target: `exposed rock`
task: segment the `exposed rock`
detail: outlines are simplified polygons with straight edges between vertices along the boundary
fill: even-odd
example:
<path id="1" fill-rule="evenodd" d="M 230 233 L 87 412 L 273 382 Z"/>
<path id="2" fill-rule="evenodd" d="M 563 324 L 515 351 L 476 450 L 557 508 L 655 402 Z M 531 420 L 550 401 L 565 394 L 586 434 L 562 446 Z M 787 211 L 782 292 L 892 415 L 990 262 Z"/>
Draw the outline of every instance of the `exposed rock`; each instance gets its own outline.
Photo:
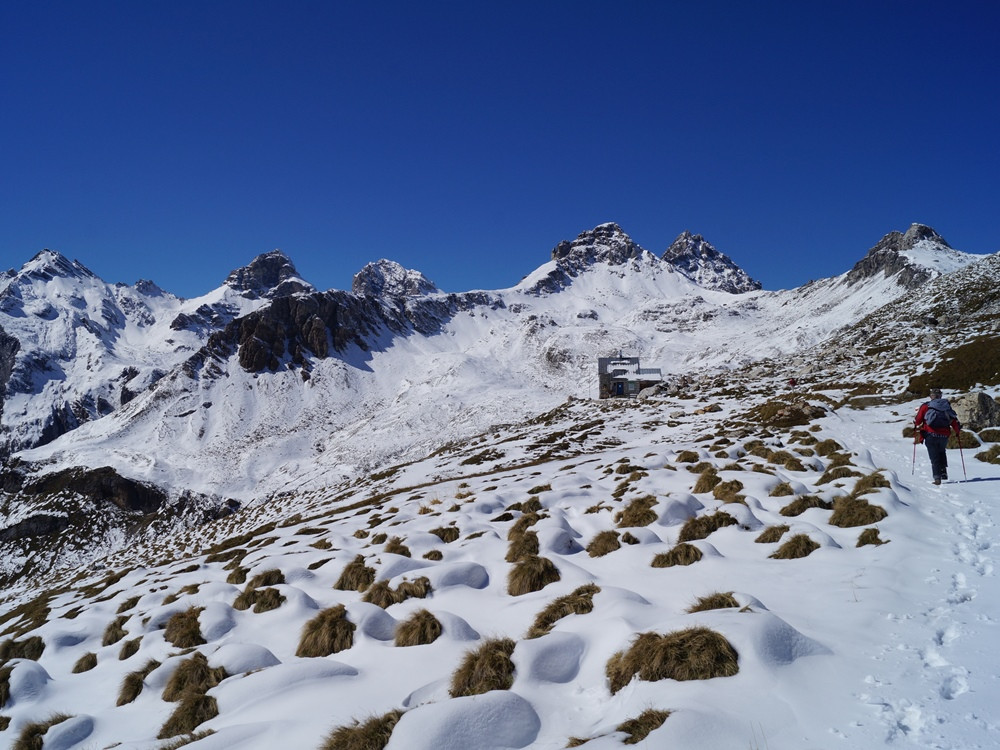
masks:
<path id="1" fill-rule="evenodd" d="M 3 413 L 3 406 L 6 395 L 6 388 L 15 364 L 15 357 L 20 348 L 20 343 L 18 339 L 7 334 L 1 326 L 0 329 L 0 417 Z"/>
<path id="2" fill-rule="evenodd" d="M 603 263 L 613 266 L 619 266 L 645 257 L 656 259 L 653 255 L 638 245 L 616 223 L 605 223 L 592 230 L 581 233 L 574 241 L 562 241 L 551 251 L 551 258 L 557 265 L 545 278 L 538 281 L 530 291 L 537 293 L 552 293 L 568 286 L 571 280 L 598 263 Z"/>
<path id="3" fill-rule="evenodd" d="M 915 223 L 904 233 L 893 231 L 883 237 L 847 274 L 848 283 L 853 284 L 881 273 L 886 277 L 895 276 L 903 288 L 914 289 L 937 274 L 926 268 L 914 265 L 902 253 L 913 248 L 918 242 L 927 241 L 941 249 L 950 250 L 950 245 L 930 227 Z"/>
<path id="4" fill-rule="evenodd" d="M 89 498 L 100 503 L 110 503 L 123 510 L 146 514 L 156 512 L 166 500 L 165 494 L 154 486 L 123 477 L 109 466 L 91 470 L 80 468 L 69 469 L 45 475 L 26 483 L 22 491 L 29 494 L 52 494 L 64 491 L 72 492 Z"/>
<path id="5" fill-rule="evenodd" d="M 380 298 L 389 297 L 411 297 L 431 294 L 440 291 L 435 285 L 418 271 L 406 269 L 398 263 L 384 259 L 368 264 L 353 277 L 352 284 L 352 291 L 355 295 Z"/>
<path id="6" fill-rule="evenodd" d="M 949 400 L 958 417 L 959 421 L 962 425 L 974 431 L 978 431 L 987 427 L 1000 426 L 1000 406 L 995 399 L 982 392 L 971 392 Z"/>
<path id="7" fill-rule="evenodd" d="M 258 256 L 246 266 L 232 271 L 224 283 L 251 300 L 261 297 L 272 299 L 301 292 L 312 292 L 316 290 L 301 278 L 290 259 L 279 249 Z"/>
<path id="8" fill-rule="evenodd" d="M 753 279 L 727 256 L 717 250 L 700 235 L 694 235 L 686 231 L 677 237 L 661 258 L 670 264 L 701 287 L 737 294 L 761 289 L 763 284 Z"/>

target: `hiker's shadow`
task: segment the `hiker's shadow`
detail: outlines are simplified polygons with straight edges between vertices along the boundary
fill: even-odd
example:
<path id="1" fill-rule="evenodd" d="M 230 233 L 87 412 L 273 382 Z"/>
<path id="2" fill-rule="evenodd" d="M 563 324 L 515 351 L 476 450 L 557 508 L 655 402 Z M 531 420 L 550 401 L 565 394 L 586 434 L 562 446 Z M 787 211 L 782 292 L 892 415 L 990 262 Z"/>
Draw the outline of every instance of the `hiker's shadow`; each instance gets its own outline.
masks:
<path id="1" fill-rule="evenodd" d="M 955 480 L 951 483 L 959 484 L 970 483 L 989 482 L 996 481 L 1000 481 L 1000 477 L 975 477 L 973 478 L 968 478 L 961 480 Z"/>

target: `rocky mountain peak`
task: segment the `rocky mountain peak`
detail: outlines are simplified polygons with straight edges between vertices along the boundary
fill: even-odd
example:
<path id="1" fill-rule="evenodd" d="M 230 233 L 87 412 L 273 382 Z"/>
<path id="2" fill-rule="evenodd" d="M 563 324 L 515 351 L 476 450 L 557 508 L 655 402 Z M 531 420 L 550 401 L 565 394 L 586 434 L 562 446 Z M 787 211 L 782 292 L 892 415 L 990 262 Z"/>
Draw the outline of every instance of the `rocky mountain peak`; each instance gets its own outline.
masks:
<path id="1" fill-rule="evenodd" d="M 679 271 L 701 287 L 737 294 L 762 289 L 761 283 L 753 279 L 727 256 L 720 252 L 700 235 L 694 235 L 687 231 L 679 235 L 663 254 L 662 259 L 671 264 Z"/>
<path id="2" fill-rule="evenodd" d="M 95 278 L 95 274 L 77 261 L 69 259 L 57 251 L 45 249 L 38 253 L 21 268 L 21 275 L 30 278 L 46 281 L 56 278 Z"/>
<path id="3" fill-rule="evenodd" d="M 895 276 L 900 284 L 907 289 L 916 288 L 937 274 L 934 270 L 916 263 L 904 254 L 925 242 L 927 249 L 936 252 L 946 252 L 952 250 L 949 244 L 932 228 L 915 222 L 904 233 L 893 231 L 885 235 L 847 274 L 848 284 L 854 284 L 882 273 L 886 278 Z"/>
<path id="4" fill-rule="evenodd" d="M 574 240 L 561 242 L 552 250 L 551 259 L 557 261 L 563 261 L 571 265 L 581 264 L 586 265 L 602 262 L 614 265 L 621 265 L 632 259 L 638 258 L 646 251 L 637 244 L 615 223 L 609 222 L 582 233 Z"/>
<path id="5" fill-rule="evenodd" d="M 378 298 L 391 297 L 395 298 L 421 296 L 438 292 L 437 286 L 418 271 L 407 269 L 395 261 L 381 259 L 367 265 L 352 278 L 352 292 L 358 296 Z"/>
<path id="6" fill-rule="evenodd" d="M 257 256 L 248 265 L 231 272 L 224 283 L 249 299 L 265 298 L 270 299 L 286 296 L 300 292 L 314 292 L 314 288 L 300 277 L 291 260 L 281 250 L 277 249 Z"/>

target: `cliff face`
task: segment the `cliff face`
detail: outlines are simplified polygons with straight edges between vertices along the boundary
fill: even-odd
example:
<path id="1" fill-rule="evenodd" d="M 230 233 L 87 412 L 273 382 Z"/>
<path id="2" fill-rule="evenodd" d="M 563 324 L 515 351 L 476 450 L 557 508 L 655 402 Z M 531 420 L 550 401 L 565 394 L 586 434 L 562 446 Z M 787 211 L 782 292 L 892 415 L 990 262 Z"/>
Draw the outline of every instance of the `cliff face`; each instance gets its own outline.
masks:
<path id="1" fill-rule="evenodd" d="M 894 276 L 899 284 L 908 289 L 915 289 L 936 275 L 933 270 L 921 264 L 917 264 L 905 254 L 922 243 L 928 250 L 941 252 L 951 250 L 947 242 L 930 227 L 915 223 L 904 233 L 893 231 L 883 237 L 847 274 L 848 283 L 853 284 L 880 274 L 888 278 Z"/>

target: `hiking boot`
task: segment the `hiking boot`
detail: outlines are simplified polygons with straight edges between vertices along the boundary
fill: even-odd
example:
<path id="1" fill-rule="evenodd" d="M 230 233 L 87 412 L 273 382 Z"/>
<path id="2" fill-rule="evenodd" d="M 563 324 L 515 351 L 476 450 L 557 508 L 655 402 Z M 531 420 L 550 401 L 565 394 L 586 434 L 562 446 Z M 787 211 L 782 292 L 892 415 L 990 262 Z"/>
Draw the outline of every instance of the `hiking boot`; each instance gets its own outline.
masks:
<path id="1" fill-rule="evenodd" d="M 933 480 L 933 484 L 936 485 L 940 485 L 942 480 L 940 478 L 936 478 Z"/>
<path id="2" fill-rule="evenodd" d="M 941 479 L 943 480 L 947 480 L 948 478 L 947 472 L 946 471 L 941 475 Z"/>

